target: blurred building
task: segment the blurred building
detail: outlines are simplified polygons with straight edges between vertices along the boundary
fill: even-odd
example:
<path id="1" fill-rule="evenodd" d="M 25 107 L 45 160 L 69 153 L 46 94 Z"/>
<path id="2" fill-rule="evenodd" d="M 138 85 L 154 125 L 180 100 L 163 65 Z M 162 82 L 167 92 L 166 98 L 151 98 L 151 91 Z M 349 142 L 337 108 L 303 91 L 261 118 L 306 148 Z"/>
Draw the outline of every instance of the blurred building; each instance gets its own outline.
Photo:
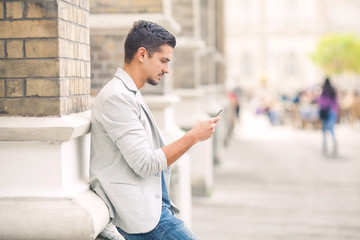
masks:
<path id="1" fill-rule="evenodd" d="M 346 0 L 340 1 L 330 0 L 226 0 L 226 21 L 227 29 L 226 33 L 227 47 L 228 80 L 230 86 L 239 86 L 249 89 L 264 86 L 281 93 L 292 93 L 297 90 L 306 88 L 323 80 L 323 74 L 312 62 L 309 56 L 315 48 L 319 38 L 328 33 L 339 33 L 360 32 L 360 1 L 354 0 Z"/>

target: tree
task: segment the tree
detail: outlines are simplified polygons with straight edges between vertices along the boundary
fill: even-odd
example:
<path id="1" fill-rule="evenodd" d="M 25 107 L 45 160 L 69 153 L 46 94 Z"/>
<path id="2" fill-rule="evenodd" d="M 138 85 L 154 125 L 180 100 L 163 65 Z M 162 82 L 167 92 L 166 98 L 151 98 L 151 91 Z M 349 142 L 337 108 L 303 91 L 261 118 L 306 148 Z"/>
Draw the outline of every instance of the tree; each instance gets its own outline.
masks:
<path id="1" fill-rule="evenodd" d="M 338 74 L 346 72 L 351 72 L 355 73 L 360 74 L 360 38 L 353 34 L 339 34 L 335 35 L 329 35 L 324 37 L 318 42 L 317 47 L 315 51 L 311 56 L 314 63 L 320 66 L 324 70 L 326 74 Z"/>

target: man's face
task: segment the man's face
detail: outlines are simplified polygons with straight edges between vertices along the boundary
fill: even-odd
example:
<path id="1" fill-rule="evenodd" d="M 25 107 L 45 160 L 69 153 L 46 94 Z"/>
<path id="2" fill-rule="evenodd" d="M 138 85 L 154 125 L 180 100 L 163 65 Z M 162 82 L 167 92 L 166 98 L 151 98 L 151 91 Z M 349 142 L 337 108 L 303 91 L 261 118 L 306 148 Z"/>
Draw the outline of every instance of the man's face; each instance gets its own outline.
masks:
<path id="1" fill-rule="evenodd" d="M 147 57 L 147 61 L 143 62 L 145 63 L 145 69 L 148 75 L 147 82 L 148 83 L 152 85 L 157 85 L 165 73 L 169 73 L 170 72 L 169 67 L 169 63 L 171 59 L 173 51 L 172 47 L 168 45 L 164 45 L 160 47 L 159 51 L 153 53 L 152 57 Z"/>

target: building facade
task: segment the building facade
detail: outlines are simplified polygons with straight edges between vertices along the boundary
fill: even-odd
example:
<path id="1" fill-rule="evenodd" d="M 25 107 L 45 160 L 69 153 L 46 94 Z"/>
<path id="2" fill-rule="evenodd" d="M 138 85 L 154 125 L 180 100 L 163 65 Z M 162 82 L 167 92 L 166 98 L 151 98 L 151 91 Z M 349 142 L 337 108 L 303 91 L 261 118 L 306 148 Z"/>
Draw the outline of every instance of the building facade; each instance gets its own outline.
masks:
<path id="1" fill-rule="evenodd" d="M 307 88 L 323 80 L 323 74 L 312 62 L 310 55 L 315 49 L 317 42 L 323 34 L 338 33 L 360 32 L 360 2 L 355 0 L 336 1 L 332 0 L 307 0 L 303 1 L 291 0 L 227 0 L 226 12 L 227 30 L 226 34 L 227 44 L 228 81 L 230 86 L 238 86 L 248 89 L 253 89 L 264 85 L 268 88 L 280 93 L 293 93 Z"/>

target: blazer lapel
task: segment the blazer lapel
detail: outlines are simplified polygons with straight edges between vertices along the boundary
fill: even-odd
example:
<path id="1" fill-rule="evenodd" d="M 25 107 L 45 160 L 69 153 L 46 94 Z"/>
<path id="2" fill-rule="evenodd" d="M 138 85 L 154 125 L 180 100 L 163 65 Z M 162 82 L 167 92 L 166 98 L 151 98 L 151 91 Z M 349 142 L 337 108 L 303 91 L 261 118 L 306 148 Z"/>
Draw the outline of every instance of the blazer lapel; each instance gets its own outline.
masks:
<path id="1" fill-rule="evenodd" d="M 134 82 L 130 76 L 122 69 L 118 68 L 115 74 L 116 77 L 120 79 L 129 90 L 133 92 L 136 98 L 147 115 L 150 122 L 152 124 L 158 139 L 159 139 L 159 143 L 161 147 L 165 145 L 165 144 L 164 140 L 154 119 L 147 105 L 144 101 L 142 97 L 141 93 L 137 88 Z"/>
<path id="2" fill-rule="evenodd" d="M 141 105 L 141 106 L 147 115 L 148 117 L 151 121 L 150 121 L 153 126 L 155 130 L 155 132 L 159 140 L 159 143 L 161 147 L 165 145 L 164 139 L 163 138 L 160 132 L 155 120 L 152 115 L 150 110 L 149 109 L 147 105 L 144 101 L 142 97 L 142 95 L 140 91 L 138 91 L 136 95 L 136 96 L 139 101 Z"/>

